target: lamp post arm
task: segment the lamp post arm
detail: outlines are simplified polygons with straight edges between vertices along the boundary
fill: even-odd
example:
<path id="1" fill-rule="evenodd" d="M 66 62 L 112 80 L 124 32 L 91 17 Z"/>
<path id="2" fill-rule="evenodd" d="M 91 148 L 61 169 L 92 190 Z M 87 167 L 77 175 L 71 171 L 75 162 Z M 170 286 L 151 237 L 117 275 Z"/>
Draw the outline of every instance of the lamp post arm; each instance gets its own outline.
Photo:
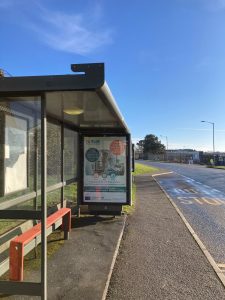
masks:
<path id="1" fill-rule="evenodd" d="M 213 154 L 215 154 L 215 135 L 214 131 L 215 123 L 214 122 L 206 121 L 200 121 L 203 122 L 207 123 L 212 124 L 213 128 Z"/>

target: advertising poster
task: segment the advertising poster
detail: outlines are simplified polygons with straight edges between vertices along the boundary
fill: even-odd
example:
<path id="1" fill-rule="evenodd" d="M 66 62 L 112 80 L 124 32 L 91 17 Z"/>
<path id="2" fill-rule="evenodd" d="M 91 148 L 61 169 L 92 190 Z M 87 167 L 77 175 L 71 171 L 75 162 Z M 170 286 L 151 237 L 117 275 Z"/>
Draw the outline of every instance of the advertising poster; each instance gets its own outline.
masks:
<path id="1" fill-rule="evenodd" d="M 113 137 L 109 136 L 107 137 L 84 137 L 84 186 L 83 201 L 87 203 L 95 202 L 98 203 L 126 203 L 127 199 L 127 187 L 126 158 L 126 137 Z"/>
<path id="2" fill-rule="evenodd" d="M 23 119 L 14 116 L 6 115 L 5 120 L 5 155 L 4 159 L 5 165 L 5 172 L 4 176 L 5 180 L 4 194 L 8 194 L 14 192 L 27 188 L 27 127 L 27 121 Z"/>

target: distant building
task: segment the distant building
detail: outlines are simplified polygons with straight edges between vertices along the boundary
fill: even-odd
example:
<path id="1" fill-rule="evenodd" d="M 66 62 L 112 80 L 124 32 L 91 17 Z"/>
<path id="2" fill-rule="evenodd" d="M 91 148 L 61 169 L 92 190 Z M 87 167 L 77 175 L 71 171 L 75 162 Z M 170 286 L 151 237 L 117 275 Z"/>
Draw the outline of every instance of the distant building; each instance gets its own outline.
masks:
<path id="1" fill-rule="evenodd" d="M 135 149 L 134 152 L 135 150 L 135 158 L 136 160 L 141 159 L 143 159 L 143 150 L 139 149 Z"/>
<path id="2" fill-rule="evenodd" d="M 216 153 L 210 152 L 204 152 L 201 160 L 201 163 L 204 164 L 210 165 L 210 159 L 213 159 L 214 160 L 214 164 L 217 166 L 225 166 L 225 153 L 221 152 L 214 152 Z"/>
<path id="3" fill-rule="evenodd" d="M 200 163 L 202 160 L 203 152 L 201 151 L 197 151 L 190 149 L 178 149 L 174 150 L 167 150 L 162 154 L 154 154 L 150 153 L 144 154 L 144 159 L 159 161 L 179 162 L 180 163 Z M 140 159 L 140 155 L 139 153 L 139 157 Z"/>
<path id="4" fill-rule="evenodd" d="M 203 153 L 203 151 L 198 151 L 191 149 L 179 149 L 175 150 L 167 150 L 166 153 L 166 160 L 168 161 L 184 163 L 200 163 L 202 159 Z"/>
<path id="5" fill-rule="evenodd" d="M 225 166 L 225 153 L 219 152 L 208 152 L 198 151 L 191 149 L 183 149 L 167 150 L 162 154 L 142 153 L 144 152 L 140 149 L 135 149 L 135 159 L 142 159 L 156 161 L 164 161 L 181 163 L 194 164 L 204 164 L 209 165 L 210 163 L 210 159 L 214 159 L 214 164 L 218 166 Z"/>

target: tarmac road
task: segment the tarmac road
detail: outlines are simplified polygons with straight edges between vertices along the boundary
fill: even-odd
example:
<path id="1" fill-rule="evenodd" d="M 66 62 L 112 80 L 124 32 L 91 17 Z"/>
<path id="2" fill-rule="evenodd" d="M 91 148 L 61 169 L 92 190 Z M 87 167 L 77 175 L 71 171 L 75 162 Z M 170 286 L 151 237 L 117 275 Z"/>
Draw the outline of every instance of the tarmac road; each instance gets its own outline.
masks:
<path id="1" fill-rule="evenodd" d="M 224 193 L 225 193 L 225 170 L 218 169 L 208 168 L 204 166 L 192 164 L 193 165 L 174 163 L 166 163 L 152 162 L 143 160 L 140 160 L 136 161 L 144 164 L 149 165 L 150 165 L 161 168 L 166 170 L 173 171 L 177 173 L 188 177 L 207 185 Z"/>

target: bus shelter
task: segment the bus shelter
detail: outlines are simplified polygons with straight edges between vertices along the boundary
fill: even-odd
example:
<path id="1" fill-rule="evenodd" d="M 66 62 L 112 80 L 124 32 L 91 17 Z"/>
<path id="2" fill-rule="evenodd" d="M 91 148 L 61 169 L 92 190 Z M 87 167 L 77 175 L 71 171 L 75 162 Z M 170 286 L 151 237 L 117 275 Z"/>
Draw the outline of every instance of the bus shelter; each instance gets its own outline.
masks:
<path id="1" fill-rule="evenodd" d="M 19 235 L 24 222 L 30 226 L 41 221 L 41 270 L 39 282 L 0 280 L 0 293 L 12 295 L 35 295 L 47 299 L 47 240 L 46 219 L 55 207 L 69 206 L 76 209 L 83 205 L 88 205 L 90 212 L 112 214 L 120 213 L 123 205 L 131 204 L 131 143 L 129 130 L 104 78 L 104 63 L 86 64 L 71 65 L 73 74 L 67 75 L 16 77 L 0 77 L 0 84 L 0 225 L 5 226 L 12 222 L 13 225 L 0 236 L 0 254 L 8 250 L 3 247 L 5 243 L 13 234 Z M 10 265 L 7 256 L 5 260 L 0 261 L 0 276 L 4 273 Z M 14 228 L 18 222 L 20 230 Z"/>

